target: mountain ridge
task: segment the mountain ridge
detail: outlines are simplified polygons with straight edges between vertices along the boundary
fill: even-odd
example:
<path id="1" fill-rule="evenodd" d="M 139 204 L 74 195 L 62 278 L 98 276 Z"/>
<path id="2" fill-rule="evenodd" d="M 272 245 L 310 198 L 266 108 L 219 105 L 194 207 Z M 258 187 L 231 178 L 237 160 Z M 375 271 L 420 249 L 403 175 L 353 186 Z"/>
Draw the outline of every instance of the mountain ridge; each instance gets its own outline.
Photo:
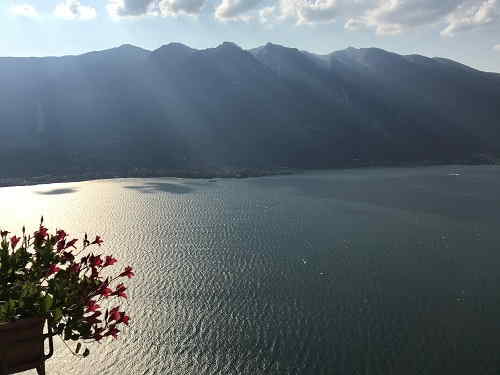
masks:
<path id="1" fill-rule="evenodd" d="M 152 51 L 126 44 L 115 48 L 70 56 L 38 58 L 0 58 L 0 89 L 7 100 L 0 102 L 0 130 L 8 141 L 0 151 L 0 159 L 4 161 L 0 177 L 117 171 L 174 169 L 253 168 L 328 168 L 361 165 L 376 165 L 416 163 L 487 162 L 500 158 L 500 106 L 493 103 L 500 103 L 500 75 L 476 70 L 451 60 L 414 55 L 401 55 L 376 48 L 349 48 L 322 55 L 270 43 L 254 49 L 243 49 L 230 41 L 213 48 L 195 49 L 179 43 L 170 43 Z"/>
<path id="2" fill-rule="evenodd" d="M 52 55 L 46 56 L 26 56 L 22 57 L 10 56 L 0 56 L 0 61 L 3 59 L 29 60 L 46 59 L 56 59 L 72 57 L 77 57 L 90 54 L 105 52 L 109 52 L 121 49 L 131 49 L 140 50 L 146 52 L 153 53 L 171 45 L 182 46 L 194 51 L 203 51 L 213 49 L 222 46 L 226 43 L 232 44 L 246 51 L 258 50 L 269 45 L 280 47 L 285 49 L 289 49 L 323 58 L 334 53 L 349 50 L 360 50 L 377 49 L 386 52 L 386 50 L 376 47 L 364 47 L 358 48 L 350 46 L 340 50 L 333 51 L 329 53 L 323 54 L 312 52 L 305 50 L 300 50 L 294 47 L 289 47 L 275 43 L 269 42 L 263 45 L 246 49 L 239 46 L 235 42 L 226 41 L 219 44 L 218 46 L 201 49 L 193 48 L 181 42 L 170 42 L 155 49 L 148 49 L 128 43 L 122 44 L 116 47 L 112 47 L 99 50 L 94 50 L 77 54 Z M 439 59 L 454 63 L 478 71 L 487 73 L 500 74 L 500 72 L 492 72 L 484 71 L 467 66 L 467 65 L 455 60 L 443 57 L 436 56 L 430 57 L 418 54 L 412 54 L 399 56 L 421 56 L 430 59 Z"/>

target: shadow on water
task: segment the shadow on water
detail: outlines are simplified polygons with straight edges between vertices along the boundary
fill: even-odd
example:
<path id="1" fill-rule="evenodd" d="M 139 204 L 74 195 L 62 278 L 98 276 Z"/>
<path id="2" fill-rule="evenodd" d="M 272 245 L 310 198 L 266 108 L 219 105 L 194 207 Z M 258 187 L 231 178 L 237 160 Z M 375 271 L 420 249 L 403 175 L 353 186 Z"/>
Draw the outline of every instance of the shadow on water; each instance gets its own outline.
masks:
<path id="1" fill-rule="evenodd" d="M 138 191 L 142 193 L 147 193 L 162 192 L 174 194 L 186 194 L 190 193 L 194 191 L 194 189 L 190 187 L 183 184 L 178 184 L 159 182 L 149 182 L 141 185 L 137 185 L 125 186 L 125 188 Z"/>
<path id="2" fill-rule="evenodd" d="M 37 194 L 44 195 L 56 195 L 69 194 L 77 192 L 77 189 L 71 188 L 63 188 L 59 189 L 55 189 L 46 191 L 41 191 L 37 192 Z"/>

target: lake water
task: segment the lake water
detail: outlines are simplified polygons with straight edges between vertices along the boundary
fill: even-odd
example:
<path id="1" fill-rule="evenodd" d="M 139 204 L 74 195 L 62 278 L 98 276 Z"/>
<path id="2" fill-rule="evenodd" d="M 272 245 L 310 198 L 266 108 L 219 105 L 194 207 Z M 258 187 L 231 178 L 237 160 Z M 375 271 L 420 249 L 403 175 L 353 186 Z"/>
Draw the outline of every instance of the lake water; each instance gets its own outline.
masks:
<path id="1" fill-rule="evenodd" d="M 111 345 L 93 347 L 93 354 L 86 360 L 75 359 L 58 343 L 56 356 L 47 362 L 48 374 L 171 374 L 176 375 L 221 374 L 339 374 L 343 375 L 434 374 L 500 374 L 500 167 L 441 166 L 424 168 L 390 168 L 311 172 L 299 175 L 216 181 L 163 178 L 109 180 L 0 189 L 0 227 L 19 232 L 23 224 L 34 230 L 42 213 L 49 228 L 62 227 L 75 236 L 85 231 L 105 237 L 104 251 L 113 253 L 123 265 L 134 265 L 137 277 L 130 282 L 128 309 L 134 321 L 126 335 Z"/>

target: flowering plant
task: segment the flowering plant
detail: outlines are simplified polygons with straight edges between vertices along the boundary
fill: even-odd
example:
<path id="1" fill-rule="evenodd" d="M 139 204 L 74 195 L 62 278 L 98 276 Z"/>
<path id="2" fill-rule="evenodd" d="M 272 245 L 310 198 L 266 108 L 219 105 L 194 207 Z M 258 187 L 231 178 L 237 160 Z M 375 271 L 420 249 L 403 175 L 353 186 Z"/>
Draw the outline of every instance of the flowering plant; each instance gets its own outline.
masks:
<path id="1" fill-rule="evenodd" d="M 99 248 L 104 241 L 98 236 L 90 242 L 85 234 L 81 247 L 77 249 L 77 239 L 70 239 L 64 230 L 57 230 L 53 235 L 44 227 L 43 218 L 39 228 L 33 235 L 27 235 L 23 227 L 22 237 L 12 236 L 6 231 L 0 231 L 0 322 L 7 322 L 27 318 L 39 317 L 47 320 L 54 333 L 60 335 L 64 341 L 72 340 L 78 343 L 72 353 L 86 358 L 89 353 L 88 347 L 80 354 L 82 343 L 95 342 L 112 337 L 117 338 L 123 325 L 128 326 L 130 318 L 120 307 L 120 302 L 127 298 L 125 286 L 121 280 L 135 276 L 132 269 L 129 265 L 113 276 L 106 276 L 117 261 L 112 255 L 105 256 L 87 250 Z"/>

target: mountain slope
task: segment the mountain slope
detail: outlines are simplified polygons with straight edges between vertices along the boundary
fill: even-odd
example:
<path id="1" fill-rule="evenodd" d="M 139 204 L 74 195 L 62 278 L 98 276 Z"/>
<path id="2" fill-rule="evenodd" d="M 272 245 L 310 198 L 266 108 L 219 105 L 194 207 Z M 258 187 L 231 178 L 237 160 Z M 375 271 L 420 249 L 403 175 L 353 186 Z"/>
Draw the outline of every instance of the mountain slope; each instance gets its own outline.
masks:
<path id="1" fill-rule="evenodd" d="M 0 128 L 4 141 L 0 153 L 1 164 L 0 177 L 78 173 L 86 171 L 126 171 L 136 168 L 150 168 L 276 167 L 280 166 L 316 168 L 370 164 L 436 162 L 474 162 L 494 159 L 500 157 L 500 75 L 478 71 L 450 60 L 416 55 L 403 56 L 374 48 L 360 49 L 350 48 L 323 56 L 271 44 L 247 51 L 232 43 L 224 43 L 216 48 L 197 50 L 175 42 L 152 52 L 129 45 L 77 56 L 38 58 L 0 58 L 0 90 L 6 100 L 0 101 Z"/>

